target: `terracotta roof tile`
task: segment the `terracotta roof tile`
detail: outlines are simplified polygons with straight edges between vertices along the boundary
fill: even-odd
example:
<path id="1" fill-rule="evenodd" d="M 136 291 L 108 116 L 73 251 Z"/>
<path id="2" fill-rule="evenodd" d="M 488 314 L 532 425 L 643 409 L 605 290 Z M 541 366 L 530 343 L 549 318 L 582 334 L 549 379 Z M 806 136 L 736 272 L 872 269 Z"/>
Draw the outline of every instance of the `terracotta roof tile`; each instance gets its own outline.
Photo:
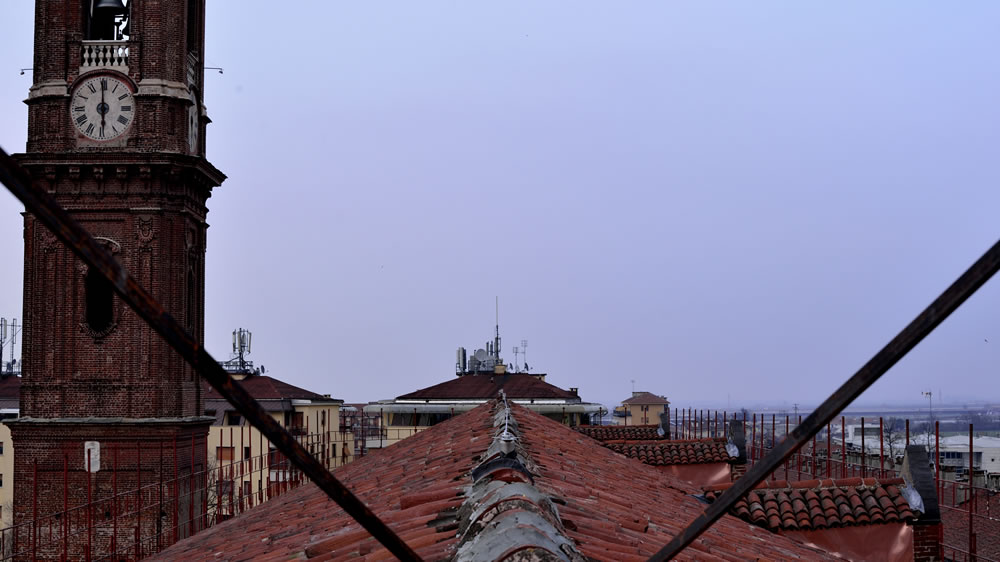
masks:
<path id="1" fill-rule="evenodd" d="M 634 404 L 637 405 L 669 405 L 669 401 L 662 396 L 658 396 L 648 392 L 642 392 L 621 402 L 630 405 Z"/>
<path id="2" fill-rule="evenodd" d="M 583 556 L 604 560 L 646 560 L 705 508 L 693 495 L 699 491 L 687 483 L 600 446 L 595 441 L 556 422 L 514 404 L 521 452 L 530 459 L 535 489 L 557 505 L 562 531 Z M 488 403 L 338 469 L 334 474 L 426 560 L 452 558 L 458 542 L 456 510 L 466 499 L 471 483 L 470 469 L 490 445 L 494 435 L 492 404 Z M 389 559 L 388 553 L 320 491 L 309 484 L 256 507 L 235 518 L 178 543 L 158 555 L 159 559 L 282 560 L 312 556 L 322 560 Z M 830 559 L 830 555 L 726 515 L 687 549 L 680 559 L 733 560 L 758 559 Z"/>
<path id="3" fill-rule="evenodd" d="M 655 425 L 621 426 L 578 426 L 576 430 L 594 439 L 601 441 L 610 441 L 659 440 L 664 438 L 659 436 L 657 432 L 659 426 Z"/>
<path id="4" fill-rule="evenodd" d="M 680 440 L 672 441 L 662 440 L 656 441 L 606 442 L 604 445 L 611 450 L 650 465 L 658 466 L 682 464 L 694 464 L 727 462 L 731 459 L 726 449 L 726 439 L 702 439 L 700 440 Z"/>
<path id="5" fill-rule="evenodd" d="M 502 388 L 510 399 L 538 398 L 578 399 L 577 395 L 538 379 L 536 375 L 522 374 L 508 374 L 502 375 L 476 374 L 474 375 L 465 375 L 397 397 L 404 400 L 415 399 L 437 399 L 441 400 L 460 399 L 494 399 Z"/>
<path id="6" fill-rule="evenodd" d="M 291 399 L 331 400 L 322 395 L 303 389 L 266 375 L 250 375 L 239 382 L 255 400 Z M 208 383 L 202 380 L 203 395 L 208 399 L 220 399 L 221 397 Z"/>
<path id="7" fill-rule="evenodd" d="M 913 512 L 901 491 L 903 479 L 848 478 L 837 480 L 810 480 L 797 482 L 765 481 L 732 506 L 731 513 L 746 521 L 776 532 L 780 530 L 815 530 L 828 528 L 912 521 L 919 515 Z M 711 503 L 733 484 L 705 487 L 705 496 Z"/>

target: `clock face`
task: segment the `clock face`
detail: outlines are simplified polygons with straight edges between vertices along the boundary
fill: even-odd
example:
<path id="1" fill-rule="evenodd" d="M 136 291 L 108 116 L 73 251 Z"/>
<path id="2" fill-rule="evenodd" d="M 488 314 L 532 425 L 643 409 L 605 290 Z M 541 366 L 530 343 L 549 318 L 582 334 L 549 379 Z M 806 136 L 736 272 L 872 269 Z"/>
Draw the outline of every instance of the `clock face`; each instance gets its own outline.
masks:
<path id="1" fill-rule="evenodd" d="M 77 130 L 88 138 L 99 141 L 105 141 L 115 139 L 124 133 L 133 121 L 135 106 L 132 92 L 126 82 L 112 76 L 100 75 L 89 79 L 81 83 L 73 92 L 70 105 L 70 115 Z"/>

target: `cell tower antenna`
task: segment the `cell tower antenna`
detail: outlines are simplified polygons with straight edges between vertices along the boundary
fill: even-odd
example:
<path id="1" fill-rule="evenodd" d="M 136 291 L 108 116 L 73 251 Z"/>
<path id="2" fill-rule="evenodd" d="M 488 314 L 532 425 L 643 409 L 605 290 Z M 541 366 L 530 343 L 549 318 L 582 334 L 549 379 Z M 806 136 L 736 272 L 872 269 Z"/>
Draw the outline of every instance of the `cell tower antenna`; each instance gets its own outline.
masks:
<path id="1" fill-rule="evenodd" d="M 499 334 L 499 325 L 498 302 L 498 295 L 495 298 L 495 311 L 496 317 L 494 346 L 493 347 L 494 357 L 498 363 L 500 358 L 501 344 L 501 340 Z"/>

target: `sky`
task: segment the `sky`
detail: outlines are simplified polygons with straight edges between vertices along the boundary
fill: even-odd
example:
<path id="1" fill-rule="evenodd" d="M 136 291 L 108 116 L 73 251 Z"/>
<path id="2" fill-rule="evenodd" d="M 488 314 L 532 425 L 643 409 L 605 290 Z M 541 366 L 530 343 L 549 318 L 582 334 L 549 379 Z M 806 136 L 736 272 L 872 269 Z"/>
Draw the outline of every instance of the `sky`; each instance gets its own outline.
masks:
<path id="1" fill-rule="evenodd" d="M 274 2 L 208 2 L 206 65 L 225 69 L 206 73 L 207 157 L 229 177 L 209 200 L 205 347 L 219 360 L 230 358 L 232 330 L 245 327 L 254 333 L 251 360 L 287 382 L 355 403 L 390 398 L 453 378 L 456 347 L 481 348 L 493 335 L 497 298 L 504 359 L 527 339 L 527 363 L 558 387 L 579 387 L 583 399 L 612 405 L 639 389 L 667 396 L 676 405 L 819 404 L 999 239 L 1000 5 L 994 2 L 935 3 L 657 2 L 299 2 L 276 13 Z M 946 402 L 1000 399 L 1000 281 L 994 279 L 859 399 L 859 403 L 922 402 L 925 389 Z M 0 147 L 9 152 L 24 151 L 30 74 L 33 2 L 4 2 L 5 33 L 0 36 Z M 0 316 L 22 318 L 21 204 L 3 190 L 0 209 Z"/>

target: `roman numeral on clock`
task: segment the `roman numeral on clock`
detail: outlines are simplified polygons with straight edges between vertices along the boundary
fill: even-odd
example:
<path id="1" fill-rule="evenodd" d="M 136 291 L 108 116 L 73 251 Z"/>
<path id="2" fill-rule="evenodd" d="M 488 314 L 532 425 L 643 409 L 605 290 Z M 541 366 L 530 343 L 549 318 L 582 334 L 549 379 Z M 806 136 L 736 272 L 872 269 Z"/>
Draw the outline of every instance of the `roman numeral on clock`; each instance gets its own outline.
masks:
<path id="1" fill-rule="evenodd" d="M 90 123 L 87 128 L 85 132 L 89 135 L 92 134 L 93 131 L 95 127 L 96 126 L 92 123 Z"/>
<path id="2" fill-rule="evenodd" d="M 98 91 L 97 90 L 93 83 L 88 83 L 87 86 L 91 93 L 95 93 Z"/>
<path id="3" fill-rule="evenodd" d="M 85 110 L 85 106 L 79 105 L 81 106 L 74 106 L 73 110 L 76 112 L 81 112 Z"/>
<path id="4" fill-rule="evenodd" d="M 117 121 L 124 125 L 127 125 L 128 121 L 128 120 L 125 116 L 119 115 L 117 119 Z"/>
<path id="5" fill-rule="evenodd" d="M 122 105 L 121 107 L 121 111 L 126 112 L 131 112 L 132 110 L 132 106 L 130 105 Z"/>
<path id="6" fill-rule="evenodd" d="M 88 118 L 86 114 L 84 114 L 76 118 L 76 122 L 78 125 L 82 125 L 87 122 Z"/>
<path id="7" fill-rule="evenodd" d="M 129 95 L 127 92 L 123 94 L 117 99 L 122 100 L 128 97 Z"/>

